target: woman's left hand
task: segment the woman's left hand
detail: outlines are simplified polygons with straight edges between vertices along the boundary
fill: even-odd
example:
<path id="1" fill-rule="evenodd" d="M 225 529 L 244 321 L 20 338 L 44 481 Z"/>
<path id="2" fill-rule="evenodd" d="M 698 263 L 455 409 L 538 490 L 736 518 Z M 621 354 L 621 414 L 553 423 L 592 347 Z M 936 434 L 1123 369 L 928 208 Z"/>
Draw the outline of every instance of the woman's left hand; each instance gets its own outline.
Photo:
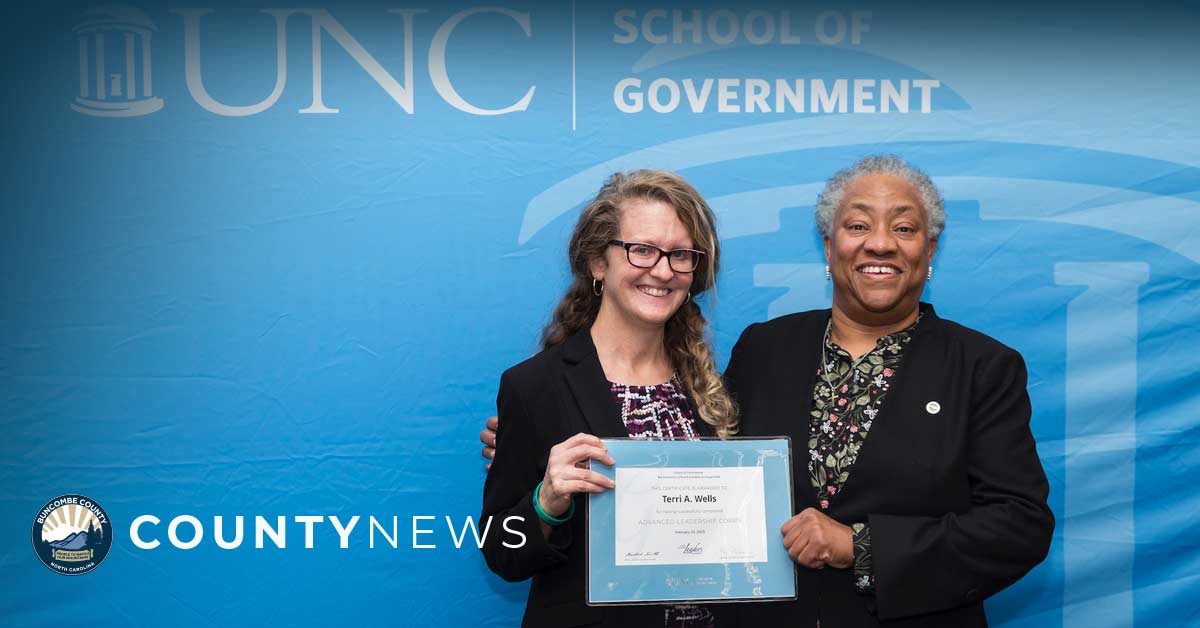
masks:
<path id="1" fill-rule="evenodd" d="M 827 566 L 844 569 L 852 567 L 854 563 L 853 548 L 853 532 L 851 528 L 838 522 L 816 509 L 810 507 L 785 522 L 781 529 L 784 545 L 794 561 L 808 568 L 821 569 Z"/>

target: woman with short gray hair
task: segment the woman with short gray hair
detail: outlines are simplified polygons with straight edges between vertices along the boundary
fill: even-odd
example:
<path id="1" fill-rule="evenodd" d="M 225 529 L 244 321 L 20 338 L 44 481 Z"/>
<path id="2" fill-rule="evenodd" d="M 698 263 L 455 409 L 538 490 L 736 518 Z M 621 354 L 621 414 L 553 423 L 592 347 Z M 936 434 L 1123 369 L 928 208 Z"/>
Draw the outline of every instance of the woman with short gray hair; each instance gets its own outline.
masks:
<path id="1" fill-rule="evenodd" d="M 795 457 L 797 514 L 781 528 L 782 541 L 796 563 L 800 594 L 794 602 L 742 605 L 741 624 L 840 627 L 911 626 L 986 627 L 983 600 L 1019 579 L 1047 555 L 1055 520 L 1047 504 L 1048 486 L 1029 426 L 1031 414 L 1024 363 L 1018 352 L 982 334 L 937 316 L 932 305 L 920 301 L 946 220 L 943 199 L 927 175 L 893 155 L 868 156 L 830 178 L 815 207 L 816 223 L 823 237 L 828 279 L 833 285 L 833 308 L 790 315 L 747 327 L 734 348 L 724 377 L 741 410 L 742 435 L 789 435 L 804 455 Z"/>

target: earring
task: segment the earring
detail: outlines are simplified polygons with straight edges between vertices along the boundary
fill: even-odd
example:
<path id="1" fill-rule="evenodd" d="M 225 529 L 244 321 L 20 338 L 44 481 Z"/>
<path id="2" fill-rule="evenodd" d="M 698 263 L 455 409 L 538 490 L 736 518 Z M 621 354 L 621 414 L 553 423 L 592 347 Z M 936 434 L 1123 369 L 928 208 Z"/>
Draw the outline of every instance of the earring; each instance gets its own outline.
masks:
<path id="1" fill-rule="evenodd" d="M 686 300 L 685 298 L 685 303 L 691 301 L 692 295 L 691 291 L 689 289 L 687 296 Z"/>
<path id="2" fill-rule="evenodd" d="M 927 281 L 931 280 L 932 278 L 932 268 L 931 265 L 928 269 L 927 276 Z"/>
<path id="3" fill-rule="evenodd" d="M 592 289 L 593 294 L 598 297 L 602 295 L 603 290 L 604 286 L 603 281 L 593 278 Z"/>
<path id="4" fill-rule="evenodd" d="M 825 277 L 827 281 L 831 281 L 831 273 L 829 265 L 825 265 Z"/>

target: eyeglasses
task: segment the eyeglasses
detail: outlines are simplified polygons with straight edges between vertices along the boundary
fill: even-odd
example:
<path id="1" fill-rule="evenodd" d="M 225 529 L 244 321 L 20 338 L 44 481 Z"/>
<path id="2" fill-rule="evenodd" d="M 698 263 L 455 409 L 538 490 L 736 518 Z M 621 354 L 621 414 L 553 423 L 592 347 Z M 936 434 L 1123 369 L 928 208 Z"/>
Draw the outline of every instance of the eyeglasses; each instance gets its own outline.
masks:
<path id="1" fill-rule="evenodd" d="M 683 273 L 691 273 L 697 268 L 705 252 L 692 249 L 676 249 L 668 251 L 653 245 L 639 242 L 626 242 L 619 240 L 612 240 L 608 243 L 625 249 L 629 263 L 633 266 L 646 269 L 654 267 L 665 254 L 669 265 L 674 272 Z"/>

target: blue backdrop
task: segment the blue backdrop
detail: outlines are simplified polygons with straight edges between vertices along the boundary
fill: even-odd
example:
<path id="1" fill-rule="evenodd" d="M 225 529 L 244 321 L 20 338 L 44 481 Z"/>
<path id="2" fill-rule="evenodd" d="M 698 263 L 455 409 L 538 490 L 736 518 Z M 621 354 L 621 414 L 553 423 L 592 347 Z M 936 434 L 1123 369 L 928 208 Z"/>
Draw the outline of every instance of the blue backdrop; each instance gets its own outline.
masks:
<path id="1" fill-rule="evenodd" d="M 477 516 L 484 473 L 476 438 L 503 369 L 527 357 L 567 280 L 564 246 L 578 210 L 613 170 L 646 167 L 675 169 L 698 186 L 716 209 L 725 252 L 717 299 L 707 306 L 722 364 L 744 325 L 788 312 L 829 304 L 811 211 L 822 180 L 864 154 L 893 151 L 927 170 L 946 194 L 949 219 L 925 298 L 947 316 L 1021 350 L 1029 365 L 1034 427 L 1058 523 L 1048 560 L 986 604 L 994 626 L 1190 626 L 1200 623 L 1199 491 L 1200 441 L 1200 150 L 1197 9 L 1150 2 L 1075 9 L 1013 4 L 901 6 L 884 2 L 804 4 L 541 2 L 295 5 L 194 2 L 4 8 L 5 148 L 0 325 L 0 624 L 37 627 L 83 620 L 93 625 L 515 625 L 528 585 L 504 583 L 488 571 L 471 539 L 456 548 L 466 516 Z M 30 524 L 47 499 L 78 492 L 102 504 L 113 522 L 113 550 L 93 573 L 67 578 L 42 568 L 30 547 Z M 194 550 L 175 547 L 167 527 L 180 514 L 196 517 L 204 533 Z M 285 547 L 256 547 L 255 518 L 285 517 Z M 233 550 L 215 544 L 214 516 L 224 517 L 227 538 L 237 515 L 245 516 L 245 541 Z M 361 517 L 343 548 L 329 517 Z M 159 518 L 138 532 L 154 549 L 136 547 L 129 526 L 141 514 Z M 307 549 L 302 516 L 320 516 Z"/>

